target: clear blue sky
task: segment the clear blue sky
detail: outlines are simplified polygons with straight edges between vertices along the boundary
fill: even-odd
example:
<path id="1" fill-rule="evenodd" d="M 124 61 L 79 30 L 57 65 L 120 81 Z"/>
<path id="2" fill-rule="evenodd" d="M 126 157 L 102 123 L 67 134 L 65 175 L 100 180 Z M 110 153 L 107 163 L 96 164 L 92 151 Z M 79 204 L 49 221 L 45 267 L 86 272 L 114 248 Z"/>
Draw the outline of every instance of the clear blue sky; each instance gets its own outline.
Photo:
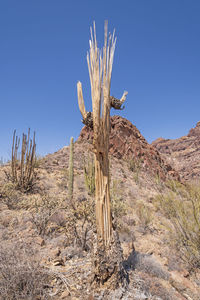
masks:
<path id="1" fill-rule="evenodd" d="M 81 118 L 77 103 L 76 84 L 79 79 L 82 83 L 87 109 L 91 108 L 90 86 L 86 58 L 90 37 L 89 28 L 95 19 L 97 30 L 97 39 L 102 47 L 104 19 L 108 19 L 110 32 L 116 29 L 117 40 L 110 94 L 120 98 L 125 89 L 129 92 L 125 108 L 123 112 L 115 111 L 134 123 L 149 142 L 161 136 L 165 138 L 176 138 L 186 134 L 200 119 L 200 0 L 170 0 L 165 1 L 157 0 L 103 0 L 99 1 L 91 0 L 0 0 L 0 7 L 0 156 L 8 158 L 11 151 L 12 133 L 15 128 L 19 136 L 29 128 L 36 131 L 37 147 L 38 153 L 42 155 L 53 152 L 68 144 L 71 136 L 77 138 L 82 127 Z"/>

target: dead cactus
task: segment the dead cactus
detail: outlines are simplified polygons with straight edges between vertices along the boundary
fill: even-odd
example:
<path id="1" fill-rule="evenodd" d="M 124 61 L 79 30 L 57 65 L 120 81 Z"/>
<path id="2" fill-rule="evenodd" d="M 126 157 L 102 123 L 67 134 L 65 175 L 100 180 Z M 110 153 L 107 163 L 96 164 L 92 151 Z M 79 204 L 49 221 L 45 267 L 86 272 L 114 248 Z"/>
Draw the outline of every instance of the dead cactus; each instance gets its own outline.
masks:
<path id="1" fill-rule="evenodd" d="M 94 31 L 91 30 L 90 48 L 87 55 L 87 59 L 90 81 L 91 85 L 92 105 L 93 110 L 92 113 L 93 133 L 93 145 L 95 157 L 95 191 L 96 211 L 97 245 L 95 253 L 95 281 L 103 284 L 111 279 L 116 278 L 115 283 L 120 283 L 117 279 L 121 273 L 122 267 L 122 256 L 120 250 L 120 243 L 117 242 L 115 233 L 113 229 L 111 213 L 110 194 L 109 161 L 108 155 L 109 147 L 110 121 L 110 110 L 111 106 L 110 99 L 110 90 L 112 69 L 116 40 L 114 33 L 108 35 L 107 22 L 105 22 L 103 57 L 97 45 L 95 23 L 94 24 Z M 81 81 L 80 80 L 77 84 L 78 102 L 80 111 L 84 121 L 89 117 L 84 104 Z M 121 104 L 125 101 L 127 93 L 125 91 L 120 103 Z M 115 255 L 115 262 L 112 260 Z"/>

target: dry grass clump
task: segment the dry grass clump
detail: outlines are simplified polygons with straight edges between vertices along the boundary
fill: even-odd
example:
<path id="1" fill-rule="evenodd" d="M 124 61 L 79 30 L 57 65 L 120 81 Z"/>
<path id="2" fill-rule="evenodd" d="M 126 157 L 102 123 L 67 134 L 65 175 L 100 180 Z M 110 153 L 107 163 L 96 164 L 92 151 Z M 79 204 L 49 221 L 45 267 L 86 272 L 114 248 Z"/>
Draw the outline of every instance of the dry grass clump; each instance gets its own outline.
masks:
<path id="1" fill-rule="evenodd" d="M 43 237 L 47 235 L 48 235 L 48 227 L 49 221 L 52 215 L 52 214 L 51 210 L 45 208 L 41 208 L 36 211 L 37 212 L 32 213 L 31 217 L 31 221 L 35 226 L 38 234 Z"/>
<path id="2" fill-rule="evenodd" d="M 169 273 L 163 269 L 162 265 L 153 257 L 151 255 L 142 253 L 135 251 L 130 255 L 130 256 L 127 261 L 127 263 L 134 269 L 138 269 L 136 270 L 142 271 L 158 278 L 163 278 L 161 279 L 168 280 L 169 278 Z"/>
<path id="3" fill-rule="evenodd" d="M 1 300 L 37 300 L 50 299 L 49 295 L 49 284 L 50 280 L 49 276 L 45 270 L 40 266 L 38 262 L 33 259 L 33 254 L 26 245 L 19 245 L 23 247 L 16 246 L 12 247 L 5 246 L 0 248 L 0 296 Z"/>
<path id="4" fill-rule="evenodd" d="M 111 183 L 111 187 L 110 191 L 111 197 L 111 208 L 112 214 L 114 218 L 114 221 L 116 225 L 119 230 L 122 229 L 123 226 L 122 221 L 122 217 L 126 215 L 127 215 L 128 207 L 123 197 L 123 192 L 120 181 L 116 179 L 113 179 Z"/>
<path id="5" fill-rule="evenodd" d="M 166 225 L 169 232 L 169 239 L 170 243 L 177 248 L 179 252 L 182 259 L 189 265 L 193 268 L 200 268 L 200 186 L 189 185 L 185 186 L 179 183 L 174 181 L 167 184 L 172 190 L 167 194 L 162 194 L 158 195 L 155 199 L 155 204 L 158 210 L 160 210 L 170 222 L 169 221 Z"/>
<path id="6" fill-rule="evenodd" d="M 143 159 L 136 159 L 132 158 L 134 159 L 130 159 L 126 162 L 128 163 L 128 167 L 129 171 L 133 172 L 133 177 L 136 183 L 138 184 L 139 182 L 139 174 L 140 174 L 143 162 Z"/>
<path id="7" fill-rule="evenodd" d="M 140 170 L 142 166 L 143 160 L 139 159 L 137 159 L 131 158 L 133 159 L 129 159 L 127 162 L 128 164 L 128 168 L 130 171 L 139 173 Z"/>
<path id="8" fill-rule="evenodd" d="M 60 209 L 61 209 L 65 208 L 66 204 L 65 205 L 63 198 L 59 199 L 58 197 L 53 197 L 44 194 L 41 198 L 37 199 L 32 205 L 31 212 L 31 221 L 35 226 L 38 234 L 43 237 L 47 236 L 52 233 L 53 229 L 54 228 L 50 227 L 50 223 L 56 223 L 59 227 L 63 226 L 64 227 L 65 226 L 65 222 L 63 222 L 63 218 L 61 219 L 57 213 Z M 57 214 L 57 217 L 55 217 L 56 215 Z"/>
<path id="9" fill-rule="evenodd" d="M 0 186 L 0 197 L 2 202 L 7 205 L 8 209 L 18 209 L 20 205 L 21 199 L 22 199 L 20 191 L 17 190 L 15 184 L 11 182 L 8 182 Z"/>
<path id="10" fill-rule="evenodd" d="M 83 250 L 88 251 L 91 247 L 91 233 L 94 229 L 95 219 L 94 199 L 90 197 L 86 198 L 84 196 L 70 201 L 55 196 L 43 195 L 41 199 L 38 199 L 32 207 L 30 212 L 31 214 L 31 221 L 34 225 L 38 234 L 43 238 L 50 236 L 55 236 L 61 232 L 64 232 L 66 236 L 67 246 L 77 246 Z"/>
<path id="11" fill-rule="evenodd" d="M 78 200 L 72 202 L 67 205 L 67 211 L 66 234 L 69 241 L 69 245 L 75 245 L 79 247 L 83 250 L 88 251 L 91 247 L 91 239 L 90 241 L 91 233 L 92 231 L 95 223 L 94 200 L 91 198 L 87 198 L 87 199 L 83 197 L 83 198 L 76 199 Z"/>
<path id="12" fill-rule="evenodd" d="M 146 234 L 152 228 L 150 228 L 152 223 L 152 219 L 153 219 L 152 213 L 149 207 L 142 202 L 137 202 L 136 208 L 136 212 L 138 217 L 139 223 L 139 230 L 144 234 Z"/>
<path id="13" fill-rule="evenodd" d="M 79 196 L 79 198 L 70 201 L 58 196 L 43 195 L 43 196 L 35 201 L 30 209 L 31 217 L 31 221 L 34 225 L 36 229 L 38 235 L 44 238 L 51 236 L 55 236 L 61 232 L 65 232 L 67 244 L 67 246 L 77 246 L 83 250 L 88 251 L 91 247 L 91 239 L 90 239 L 92 230 L 95 223 L 94 202 L 93 198 L 89 197 L 87 198 Z"/>

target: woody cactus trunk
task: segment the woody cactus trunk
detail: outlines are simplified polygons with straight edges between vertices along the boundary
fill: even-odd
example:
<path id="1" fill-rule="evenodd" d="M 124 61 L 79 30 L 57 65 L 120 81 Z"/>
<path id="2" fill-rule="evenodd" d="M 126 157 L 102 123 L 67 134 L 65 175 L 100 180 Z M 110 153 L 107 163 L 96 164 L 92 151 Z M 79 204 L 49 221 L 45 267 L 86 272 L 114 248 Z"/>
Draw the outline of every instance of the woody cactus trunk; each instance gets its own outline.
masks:
<path id="1" fill-rule="evenodd" d="M 88 68 L 91 86 L 92 106 L 92 113 L 86 112 L 82 90 L 82 85 L 80 81 L 77 83 L 77 87 L 79 108 L 83 117 L 83 123 L 89 126 L 93 129 L 93 145 L 95 157 L 95 189 L 96 211 L 97 239 L 97 250 L 98 256 L 96 260 L 96 280 L 102 283 L 106 282 L 117 269 L 116 266 L 121 261 L 111 262 L 110 259 L 113 253 L 114 243 L 116 249 L 118 243 L 116 241 L 112 226 L 112 221 L 110 200 L 109 173 L 109 160 L 108 156 L 109 148 L 110 120 L 110 90 L 112 69 L 116 40 L 114 33 L 108 35 L 107 26 L 107 22 L 105 22 L 104 39 L 103 58 L 97 44 L 95 26 L 94 22 L 94 32 L 91 28 L 91 39 L 89 42 L 90 48 L 87 57 Z M 126 91 L 121 100 L 125 102 Z M 90 117 L 90 121 L 88 122 L 88 116 Z M 117 260 L 122 260 L 118 256 Z"/>

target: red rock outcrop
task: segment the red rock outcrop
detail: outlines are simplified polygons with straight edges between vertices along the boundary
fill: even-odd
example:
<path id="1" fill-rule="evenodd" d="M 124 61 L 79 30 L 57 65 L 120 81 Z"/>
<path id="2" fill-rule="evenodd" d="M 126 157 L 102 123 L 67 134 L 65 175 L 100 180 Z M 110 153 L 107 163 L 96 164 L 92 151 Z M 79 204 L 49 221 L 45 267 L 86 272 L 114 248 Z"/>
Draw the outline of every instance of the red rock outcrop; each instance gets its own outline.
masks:
<path id="1" fill-rule="evenodd" d="M 182 137 L 174 140 L 160 138 L 154 141 L 152 144 L 161 154 L 164 159 L 168 161 L 184 180 L 198 180 L 200 177 L 200 122 L 198 122 L 195 128 L 190 129 L 188 135 Z"/>
<path id="2" fill-rule="evenodd" d="M 126 119 L 119 116 L 112 116 L 111 119 L 110 147 L 110 154 L 115 157 L 119 159 L 132 160 L 140 164 L 141 168 L 144 170 L 146 170 L 154 175 L 159 175 L 160 179 L 165 179 L 169 177 L 174 177 L 175 179 L 179 179 L 178 173 L 173 170 L 173 168 L 162 159 L 159 153 L 153 146 L 149 145 L 138 129 L 132 123 Z M 93 131 L 89 128 L 85 126 L 82 130 L 79 137 L 78 141 L 91 141 L 93 137 Z"/>

